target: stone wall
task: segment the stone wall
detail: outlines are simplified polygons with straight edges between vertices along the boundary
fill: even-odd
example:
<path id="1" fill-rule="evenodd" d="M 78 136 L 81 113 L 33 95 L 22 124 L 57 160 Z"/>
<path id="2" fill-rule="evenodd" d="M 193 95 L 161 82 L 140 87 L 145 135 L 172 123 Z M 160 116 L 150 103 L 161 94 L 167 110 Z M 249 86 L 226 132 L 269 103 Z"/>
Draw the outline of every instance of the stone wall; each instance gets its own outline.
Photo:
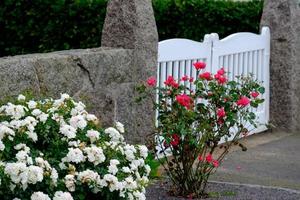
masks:
<path id="1" fill-rule="evenodd" d="M 108 126 L 112 125 L 113 121 L 119 121 L 125 124 L 127 131 L 125 138 L 135 143 L 140 142 L 145 142 L 145 136 L 153 131 L 154 123 L 154 112 L 151 106 L 151 102 L 147 101 L 140 105 L 134 102 L 136 94 L 134 89 L 136 85 L 140 83 L 148 77 L 155 75 L 156 69 L 158 37 L 154 16 L 151 3 L 151 0 L 110 0 L 108 7 L 105 23 L 102 42 L 104 47 L 92 49 L 63 51 L 43 54 L 35 54 L 0 58 L 0 98 L 11 96 L 15 96 L 25 91 L 30 91 L 37 96 L 57 97 L 61 93 L 68 93 L 75 98 L 83 101 L 88 106 L 88 110 L 100 117 L 103 126 Z"/>
<path id="2" fill-rule="evenodd" d="M 300 13 L 299 0 L 265 0 L 263 15 L 262 17 L 261 26 L 269 26 L 271 31 L 271 52 L 270 75 L 270 117 L 271 123 L 275 125 L 277 129 L 289 131 L 299 131 L 300 127 L 300 47 Z"/>

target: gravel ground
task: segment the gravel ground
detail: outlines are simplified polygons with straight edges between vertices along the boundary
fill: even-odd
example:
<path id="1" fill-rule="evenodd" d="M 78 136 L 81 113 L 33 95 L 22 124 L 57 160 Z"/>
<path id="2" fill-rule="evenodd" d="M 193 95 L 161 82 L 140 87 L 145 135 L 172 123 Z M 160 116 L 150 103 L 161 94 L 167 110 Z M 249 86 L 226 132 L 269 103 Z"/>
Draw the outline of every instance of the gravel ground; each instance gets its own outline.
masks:
<path id="1" fill-rule="evenodd" d="M 213 196 L 205 199 L 208 200 L 267 200 L 300 200 L 300 191 L 293 190 L 280 188 L 268 187 L 256 185 L 236 184 L 230 183 L 212 182 L 208 184 L 208 192 Z M 175 197 L 170 197 L 168 194 L 168 184 L 165 182 L 158 182 L 148 187 L 146 195 L 147 200 L 185 200 L 185 198 Z"/>

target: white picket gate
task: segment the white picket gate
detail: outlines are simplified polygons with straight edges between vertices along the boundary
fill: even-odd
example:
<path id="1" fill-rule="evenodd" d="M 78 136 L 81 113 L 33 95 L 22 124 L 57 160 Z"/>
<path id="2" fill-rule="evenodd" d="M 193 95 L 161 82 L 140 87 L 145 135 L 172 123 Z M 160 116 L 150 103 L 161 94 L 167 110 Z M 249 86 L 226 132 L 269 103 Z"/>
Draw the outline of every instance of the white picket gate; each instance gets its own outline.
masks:
<path id="1" fill-rule="evenodd" d="M 255 111 L 258 121 L 262 124 L 266 124 L 269 120 L 269 98 L 270 94 L 269 85 L 269 71 L 270 49 L 270 31 L 268 27 L 263 27 L 260 35 L 246 32 L 233 34 L 219 41 L 219 35 L 215 33 L 205 35 L 204 40 L 202 43 L 186 39 L 171 39 L 159 42 L 158 53 L 157 85 L 163 87 L 166 79 L 168 75 L 172 75 L 176 79 L 180 79 L 182 76 L 187 75 L 196 78 L 198 75 L 192 64 L 198 61 L 204 61 L 207 65 L 206 70 L 214 73 L 223 66 L 228 73 L 228 79 L 233 80 L 238 75 L 244 75 L 252 73 L 257 80 L 262 82 L 266 90 L 264 96 L 265 102 L 258 108 Z M 265 125 L 261 125 L 257 129 L 253 130 L 250 134 L 261 132 L 267 129 Z M 190 88 L 194 89 L 194 85 L 190 84 Z"/>

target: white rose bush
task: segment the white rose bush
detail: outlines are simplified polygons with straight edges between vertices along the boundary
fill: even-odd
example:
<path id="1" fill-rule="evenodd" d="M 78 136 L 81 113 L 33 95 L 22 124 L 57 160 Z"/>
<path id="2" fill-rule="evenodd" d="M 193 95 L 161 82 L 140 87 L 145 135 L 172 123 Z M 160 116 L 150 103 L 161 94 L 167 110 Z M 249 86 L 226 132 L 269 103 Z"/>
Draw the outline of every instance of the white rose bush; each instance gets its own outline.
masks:
<path id="1" fill-rule="evenodd" d="M 105 129 L 100 126 L 97 117 L 87 112 L 83 103 L 74 101 L 68 94 L 62 94 L 60 99 L 27 100 L 25 96 L 19 95 L 17 103 L 8 103 L 0 107 L 0 195 L 3 200 L 69 200 L 118 199 L 141 200 L 145 199 L 145 186 L 147 185 L 150 168 L 145 162 L 148 155 L 148 148 L 142 145 L 131 145 L 126 143 L 122 134 L 125 132 L 123 124 L 116 122 L 114 126 Z"/>

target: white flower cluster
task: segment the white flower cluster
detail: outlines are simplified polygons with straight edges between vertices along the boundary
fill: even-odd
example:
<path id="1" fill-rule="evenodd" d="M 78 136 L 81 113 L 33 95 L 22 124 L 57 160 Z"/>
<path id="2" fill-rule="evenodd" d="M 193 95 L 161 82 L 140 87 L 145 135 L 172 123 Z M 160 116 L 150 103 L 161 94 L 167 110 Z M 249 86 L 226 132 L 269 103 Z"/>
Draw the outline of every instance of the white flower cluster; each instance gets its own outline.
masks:
<path id="1" fill-rule="evenodd" d="M 103 130 L 99 127 L 99 122 L 96 116 L 88 113 L 85 109 L 85 105 L 81 102 L 75 102 L 68 94 L 62 94 L 60 99 L 47 99 L 39 101 L 27 101 L 25 96 L 19 95 L 17 104 L 8 103 L 0 107 L 0 189 L 7 187 L 7 191 L 19 191 L 15 194 L 26 193 L 27 190 L 32 192 L 28 197 L 32 200 L 77 200 L 73 193 L 81 191 L 79 187 L 86 185 L 91 190 L 81 195 L 85 195 L 90 192 L 103 196 L 105 191 L 118 192 L 120 199 L 145 200 L 145 186 L 147 186 L 150 167 L 144 163 L 148 155 L 148 148 L 142 145 L 130 145 L 125 142 L 122 133 L 126 132 L 122 123 L 116 122 L 114 126 Z M 32 190 L 37 184 L 42 188 L 52 188 L 44 191 L 36 191 Z M 18 196 L 7 196 L 7 199 L 20 200 Z"/>

